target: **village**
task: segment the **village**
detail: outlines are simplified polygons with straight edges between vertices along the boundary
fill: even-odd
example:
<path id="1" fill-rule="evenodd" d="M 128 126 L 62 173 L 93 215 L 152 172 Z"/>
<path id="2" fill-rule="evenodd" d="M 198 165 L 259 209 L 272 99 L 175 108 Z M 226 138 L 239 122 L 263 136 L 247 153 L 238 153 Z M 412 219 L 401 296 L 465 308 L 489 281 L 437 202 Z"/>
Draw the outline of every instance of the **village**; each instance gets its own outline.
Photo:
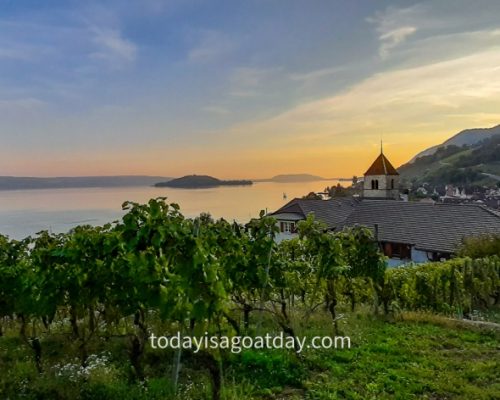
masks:
<path id="1" fill-rule="evenodd" d="M 318 194 L 312 193 L 302 198 L 295 198 L 270 215 L 278 220 L 279 232 L 276 241 L 280 241 L 292 238 L 297 236 L 297 224 L 311 214 L 326 226 L 328 231 L 340 231 L 346 227 L 365 226 L 371 230 L 383 253 L 388 259 L 388 266 L 393 267 L 411 263 L 423 263 L 431 261 L 443 261 L 454 256 L 460 246 L 466 238 L 500 234 L 500 214 L 497 210 L 500 203 L 500 189 L 488 189 L 470 194 L 463 189 L 446 184 L 444 194 L 434 189 L 431 193 L 423 186 L 419 187 L 411 198 L 408 190 L 400 191 L 400 175 L 385 155 L 381 146 L 379 155 L 364 174 L 363 180 L 353 179 L 353 188 L 346 190 L 339 187 Z"/>

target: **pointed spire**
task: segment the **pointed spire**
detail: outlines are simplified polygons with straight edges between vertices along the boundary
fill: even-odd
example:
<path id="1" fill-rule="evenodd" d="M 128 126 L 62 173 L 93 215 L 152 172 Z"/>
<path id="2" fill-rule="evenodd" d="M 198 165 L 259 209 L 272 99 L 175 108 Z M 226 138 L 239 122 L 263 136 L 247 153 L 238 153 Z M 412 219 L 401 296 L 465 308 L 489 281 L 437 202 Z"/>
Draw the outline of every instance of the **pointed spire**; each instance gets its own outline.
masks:
<path id="1" fill-rule="evenodd" d="M 400 175 L 390 162 L 385 156 L 385 155 L 381 153 L 366 172 L 364 175 Z"/>
<path id="2" fill-rule="evenodd" d="M 383 143 L 382 138 L 380 142 L 381 147 L 380 148 L 381 154 L 383 154 Z"/>

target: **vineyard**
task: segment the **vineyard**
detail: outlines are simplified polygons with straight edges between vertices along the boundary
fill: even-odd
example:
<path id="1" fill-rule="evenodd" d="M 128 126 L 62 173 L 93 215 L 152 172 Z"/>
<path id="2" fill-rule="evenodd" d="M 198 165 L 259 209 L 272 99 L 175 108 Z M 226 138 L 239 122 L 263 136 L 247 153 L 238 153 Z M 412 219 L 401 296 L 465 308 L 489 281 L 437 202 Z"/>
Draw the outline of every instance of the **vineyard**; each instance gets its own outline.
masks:
<path id="1" fill-rule="evenodd" d="M 65 234 L 42 232 L 19 242 L 0 235 L 0 371 L 0 398 L 7 398 L 247 398 L 273 397 L 272 387 L 289 388 L 290 394 L 280 398 L 366 398 L 342 393 L 331 397 L 316 395 L 312 386 L 307 384 L 306 371 L 324 368 L 315 353 L 298 354 L 292 350 L 261 353 L 250 350 L 237 355 L 223 350 L 203 349 L 196 353 L 185 350 L 152 351 L 147 338 L 152 334 L 234 336 L 282 332 L 292 338 L 312 331 L 332 336 L 350 333 L 349 323 L 360 310 L 372 326 L 385 330 L 385 321 L 414 310 L 458 318 L 469 317 L 478 310 L 496 310 L 500 303 L 500 257 L 459 258 L 444 262 L 386 270 L 385 260 L 369 230 L 360 227 L 328 234 L 322 225 L 311 217 L 299 224 L 299 238 L 275 243 L 276 221 L 263 215 L 243 226 L 203 215 L 193 219 L 185 218 L 177 205 L 158 198 L 146 204 L 124 203 L 126 213 L 120 221 L 100 227 L 80 226 Z M 249 388 L 233 382 L 244 380 L 257 383 L 252 396 Z M 489 340 L 495 342 L 499 337 L 485 335 Z"/>

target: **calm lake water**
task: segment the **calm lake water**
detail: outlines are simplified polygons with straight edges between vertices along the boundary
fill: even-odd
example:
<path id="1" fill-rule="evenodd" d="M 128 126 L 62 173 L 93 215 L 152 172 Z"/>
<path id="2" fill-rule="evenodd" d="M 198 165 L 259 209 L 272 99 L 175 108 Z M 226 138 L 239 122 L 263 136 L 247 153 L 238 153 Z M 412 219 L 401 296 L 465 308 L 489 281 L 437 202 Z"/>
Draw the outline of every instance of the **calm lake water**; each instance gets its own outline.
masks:
<path id="1" fill-rule="evenodd" d="M 119 219 L 124 213 L 121 209 L 122 203 L 128 200 L 143 203 L 154 197 L 166 196 L 168 202 L 178 203 L 183 214 L 188 217 L 193 217 L 207 211 L 214 217 L 246 223 L 253 217 L 258 217 L 260 210 L 274 211 L 294 197 L 300 197 L 312 191 L 322 191 L 326 186 L 336 185 L 338 181 L 317 181 L 315 182 L 286 183 L 261 182 L 248 186 L 225 186 L 208 189 L 185 189 L 142 187 L 59 189 L 0 191 L 0 233 L 16 239 L 20 239 L 46 229 L 55 232 L 64 232 L 75 226 L 83 224 L 99 225 Z M 287 195 L 287 200 L 283 200 L 283 193 Z"/>

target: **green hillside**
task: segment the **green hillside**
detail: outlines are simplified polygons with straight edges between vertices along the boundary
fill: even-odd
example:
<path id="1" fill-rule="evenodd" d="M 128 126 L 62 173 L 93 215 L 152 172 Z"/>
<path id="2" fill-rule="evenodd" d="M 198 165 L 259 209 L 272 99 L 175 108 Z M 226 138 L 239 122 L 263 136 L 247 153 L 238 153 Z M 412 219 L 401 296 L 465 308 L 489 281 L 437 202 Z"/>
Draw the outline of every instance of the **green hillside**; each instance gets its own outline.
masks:
<path id="1" fill-rule="evenodd" d="M 434 185 L 442 185 L 450 183 L 457 185 L 493 185 L 500 180 L 500 167 L 500 133 L 480 142 L 470 145 L 465 145 L 459 146 L 455 145 L 441 146 L 432 154 L 419 157 L 413 161 L 402 166 L 398 170 L 401 176 L 403 182 L 419 184 L 424 182 Z"/>

